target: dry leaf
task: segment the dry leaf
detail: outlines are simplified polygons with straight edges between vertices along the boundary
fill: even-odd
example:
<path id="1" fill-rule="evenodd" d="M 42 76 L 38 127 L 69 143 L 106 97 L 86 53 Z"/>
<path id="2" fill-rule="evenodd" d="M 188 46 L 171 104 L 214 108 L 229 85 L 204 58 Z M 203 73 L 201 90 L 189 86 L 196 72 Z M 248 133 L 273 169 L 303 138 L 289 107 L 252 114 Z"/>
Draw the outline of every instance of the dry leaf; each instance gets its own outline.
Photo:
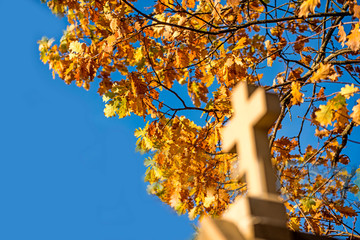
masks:
<path id="1" fill-rule="evenodd" d="M 360 40 L 360 34 L 359 23 L 357 23 L 351 31 L 347 38 L 348 38 L 348 42 L 345 44 L 350 47 L 349 48 L 355 52 L 359 50 L 360 48 L 360 43 L 359 38 Z"/>
<path id="2" fill-rule="evenodd" d="M 305 0 L 301 5 L 300 7 L 300 11 L 298 16 L 301 17 L 307 17 L 310 12 L 313 13 L 315 13 L 315 7 L 320 7 L 320 0 Z"/>
<path id="3" fill-rule="evenodd" d="M 291 101 L 292 105 L 299 105 L 304 102 L 303 98 L 304 94 L 300 92 L 301 86 L 299 82 L 295 82 L 294 80 L 291 85 L 291 93 L 293 97 L 292 96 Z"/>
<path id="4" fill-rule="evenodd" d="M 353 84 L 349 85 L 345 85 L 345 87 L 341 88 L 341 89 L 340 93 L 347 99 L 348 99 L 354 95 L 355 92 L 356 94 L 359 90 L 359 88 L 353 86 L 355 85 Z"/>
<path id="5" fill-rule="evenodd" d="M 331 74 L 333 69 L 331 64 L 327 63 L 327 64 L 320 63 L 320 65 L 316 72 L 313 75 L 310 79 L 311 82 L 317 82 L 321 80 L 322 79 L 324 79 L 328 78 Z"/>

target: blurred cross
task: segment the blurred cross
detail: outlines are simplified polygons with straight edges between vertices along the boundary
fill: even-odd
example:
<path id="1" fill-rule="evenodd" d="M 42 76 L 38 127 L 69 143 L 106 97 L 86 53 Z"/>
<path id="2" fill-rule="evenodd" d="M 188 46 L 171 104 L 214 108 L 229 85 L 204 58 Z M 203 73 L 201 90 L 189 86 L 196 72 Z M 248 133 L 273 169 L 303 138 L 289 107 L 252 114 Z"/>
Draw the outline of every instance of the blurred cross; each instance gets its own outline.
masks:
<path id="1" fill-rule="evenodd" d="M 245 176 L 248 187 L 248 194 L 244 197 L 237 198 L 222 215 L 219 219 L 215 219 L 208 217 L 204 217 L 202 221 L 199 236 L 199 240 L 252 240 L 256 239 L 277 240 L 292 240 L 291 235 L 286 226 L 286 211 L 284 205 L 278 198 L 276 191 L 276 186 L 275 175 L 273 171 L 269 150 L 268 132 L 272 125 L 279 115 L 280 110 L 279 101 L 276 95 L 268 93 L 262 88 L 257 88 L 242 82 L 235 87 L 232 92 L 231 100 L 234 111 L 233 116 L 223 131 L 223 150 L 227 152 L 237 152 L 238 156 L 238 177 Z"/>
<path id="2" fill-rule="evenodd" d="M 268 141 L 268 131 L 280 113 L 279 101 L 276 95 L 268 93 L 262 88 L 257 88 L 246 83 L 242 82 L 235 87 L 232 92 L 231 101 L 234 111 L 233 116 L 223 131 L 223 150 L 226 152 L 237 152 L 238 156 L 238 177 L 245 175 L 248 188 L 248 196 L 263 196 L 269 194 L 276 194 L 276 185 L 275 176 L 271 164 Z"/>

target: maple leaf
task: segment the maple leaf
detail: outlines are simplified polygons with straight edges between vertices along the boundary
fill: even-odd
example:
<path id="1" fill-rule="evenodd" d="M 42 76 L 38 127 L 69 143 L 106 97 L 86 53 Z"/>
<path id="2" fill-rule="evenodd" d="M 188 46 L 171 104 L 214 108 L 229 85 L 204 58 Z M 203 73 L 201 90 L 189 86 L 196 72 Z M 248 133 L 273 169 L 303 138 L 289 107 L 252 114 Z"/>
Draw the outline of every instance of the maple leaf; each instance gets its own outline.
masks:
<path id="1" fill-rule="evenodd" d="M 354 27 L 351 31 L 349 35 L 347 37 L 348 41 L 346 43 L 347 46 L 349 46 L 349 48 L 355 52 L 359 50 L 360 48 L 360 43 L 359 38 L 360 40 L 360 34 L 359 23 L 356 23 Z"/>
<path id="2" fill-rule="evenodd" d="M 300 11 L 298 15 L 300 17 L 307 17 L 310 12 L 313 13 L 315 13 L 315 7 L 320 7 L 320 0 L 306 0 L 301 4 L 300 9 Z"/>
<path id="3" fill-rule="evenodd" d="M 359 88 L 353 86 L 355 85 L 353 84 L 349 85 L 345 85 L 345 87 L 341 88 L 340 94 L 341 94 L 347 99 L 348 99 L 352 96 L 359 91 Z"/>

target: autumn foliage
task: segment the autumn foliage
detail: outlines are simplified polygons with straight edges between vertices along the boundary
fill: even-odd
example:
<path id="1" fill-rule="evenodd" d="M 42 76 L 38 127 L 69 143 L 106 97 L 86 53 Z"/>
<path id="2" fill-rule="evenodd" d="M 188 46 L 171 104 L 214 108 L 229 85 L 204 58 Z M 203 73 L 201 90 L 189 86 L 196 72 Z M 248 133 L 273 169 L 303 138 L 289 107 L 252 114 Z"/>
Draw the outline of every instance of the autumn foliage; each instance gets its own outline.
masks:
<path id="1" fill-rule="evenodd" d="M 278 94 L 281 104 L 281 113 L 269 134 L 272 161 L 279 181 L 279 191 L 287 209 L 290 229 L 335 236 L 360 235 L 353 227 L 359 211 L 357 170 L 349 167 L 359 165 L 358 159 L 351 159 L 345 154 L 348 142 L 354 141 L 350 136 L 360 123 L 360 54 L 360 6 L 353 0 L 322 1 L 318 0 L 289 1 L 249 0 L 163 0 L 138 2 L 127 0 L 46 0 L 47 4 L 55 14 L 67 17 L 69 25 L 57 45 L 52 39 L 43 38 L 39 43 L 41 58 L 67 85 L 73 82 L 78 86 L 87 89 L 94 86 L 106 102 L 104 112 L 106 117 L 125 117 L 133 114 L 142 117 L 146 123 L 135 131 L 138 150 L 149 155 L 145 162 L 147 168 L 145 179 L 149 184 L 148 191 L 172 207 L 180 214 L 188 213 L 191 219 L 205 215 L 217 216 L 223 212 L 236 196 L 246 193 L 246 183 L 231 178 L 236 155 L 221 152 L 221 130 L 233 113 L 229 97 L 234 86 L 241 81 L 261 86 L 267 90 Z"/>

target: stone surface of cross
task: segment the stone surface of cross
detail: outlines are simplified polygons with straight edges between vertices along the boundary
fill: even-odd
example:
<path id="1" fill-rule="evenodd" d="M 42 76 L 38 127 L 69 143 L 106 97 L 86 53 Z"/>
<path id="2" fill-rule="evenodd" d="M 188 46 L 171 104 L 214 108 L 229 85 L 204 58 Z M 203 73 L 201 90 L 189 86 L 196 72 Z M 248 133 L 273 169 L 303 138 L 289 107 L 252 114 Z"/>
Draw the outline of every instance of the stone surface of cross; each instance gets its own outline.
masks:
<path id="1" fill-rule="evenodd" d="M 238 152 L 238 177 L 245 175 L 248 186 L 248 192 L 247 196 L 237 198 L 222 215 L 219 219 L 215 219 L 205 216 L 201 223 L 201 227 L 199 233 L 199 240 L 256 240 L 260 239 L 267 240 L 292 240 L 291 234 L 286 227 L 286 210 L 276 193 L 275 175 L 273 171 L 269 150 L 268 131 L 278 116 L 280 111 L 279 102 L 277 96 L 273 94 L 266 93 L 264 89 L 248 85 L 244 82 L 237 85 L 233 90 L 231 100 L 234 111 L 233 116 L 223 131 L 223 150 L 229 152 Z"/>
<path id="2" fill-rule="evenodd" d="M 240 177 L 244 175 L 248 186 L 248 195 L 262 197 L 270 194 L 276 194 L 276 181 L 271 162 L 269 150 L 268 131 L 280 113 L 279 100 L 275 94 L 266 93 L 263 88 L 257 88 L 246 83 L 242 82 L 235 87 L 232 92 L 231 101 L 234 111 L 233 116 L 223 131 L 223 150 L 227 152 L 238 152 L 238 176 Z"/>

